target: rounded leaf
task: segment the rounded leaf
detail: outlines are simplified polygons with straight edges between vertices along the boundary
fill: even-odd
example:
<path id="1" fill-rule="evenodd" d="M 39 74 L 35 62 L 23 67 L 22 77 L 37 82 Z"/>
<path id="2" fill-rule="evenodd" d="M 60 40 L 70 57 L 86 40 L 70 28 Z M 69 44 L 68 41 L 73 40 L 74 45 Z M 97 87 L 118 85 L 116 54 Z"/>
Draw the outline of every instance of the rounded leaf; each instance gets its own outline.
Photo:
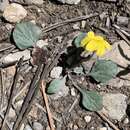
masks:
<path id="1" fill-rule="evenodd" d="M 80 33 L 76 38 L 75 37 L 74 44 L 77 48 L 80 47 L 80 44 L 82 40 L 86 35 L 86 33 L 82 33 L 84 32 Z"/>
<path id="2" fill-rule="evenodd" d="M 16 24 L 16 26 L 13 32 L 13 38 L 17 47 L 22 50 L 33 46 L 33 44 L 35 44 L 40 37 L 41 31 L 39 27 L 38 27 L 34 24 L 30 22 L 24 22 Z"/>
<path id="3" fill-rule="evenodd" d="M 85 108 L 91 111 L 97 111 L 101 110 L 103 106 L 102 103 L 103 101 L 102 96 L 97 93 L 98 92 L 92 91 L 83 91 L 85 90 L 81 91 L 82 95 L 82 103 Z"/>
<path id="4" fill-rule="evenodd" d="M 92 76 L 96 81 L 103 83 L 107 82 L 108 81 L 114 77 L 115 77 L 118 72 L 118 70 L 117 63 L 116 65 L 113 61 L 109 60 L 98 60 L 93 67 L 91 72 L 89 73 L 91 77 Z"/>
<path id="5" fill-rule="evenodd" d="M 66 86 L 65 85 L 66 79 L 66 75 L 64 78 L 60 79 L 55 79 L 50 83 L 48 88 L 47 89 L 47 93 L 52 94 L 58 92 L 61 88 L 62 87 Z"/>

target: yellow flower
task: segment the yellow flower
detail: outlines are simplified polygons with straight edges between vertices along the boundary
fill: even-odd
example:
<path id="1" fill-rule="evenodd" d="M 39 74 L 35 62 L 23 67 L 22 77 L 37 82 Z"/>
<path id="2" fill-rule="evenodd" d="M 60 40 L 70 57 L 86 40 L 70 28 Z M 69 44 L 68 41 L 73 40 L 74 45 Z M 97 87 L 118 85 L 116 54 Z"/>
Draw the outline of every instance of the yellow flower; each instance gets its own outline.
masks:
<path id="1" fill-rule="evenodd" d="M 97 55 L 97 56 L 101 56 L 105 54 L 105 52 L 108 48 L 109 51 L 111 49 L 111 45 L 106 41 L 103 39 L 103 37 L 93 34 L 95 33 L 91 31 L 89 32 L 88 32 L 86 37 L 81 41 L 81 47 L 82 47 L 86 48 L 84 49 L 91 52 L 94 52 L 95 51 Z"/>

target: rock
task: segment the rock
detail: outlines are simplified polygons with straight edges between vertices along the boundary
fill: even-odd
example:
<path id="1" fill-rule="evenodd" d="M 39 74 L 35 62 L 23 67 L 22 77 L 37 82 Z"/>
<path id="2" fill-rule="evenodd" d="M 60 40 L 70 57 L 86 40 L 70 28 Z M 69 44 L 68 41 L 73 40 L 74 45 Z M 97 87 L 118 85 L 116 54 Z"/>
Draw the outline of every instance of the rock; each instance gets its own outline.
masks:
<path id="1" fill-rule="evenodd" d="M 62 73 L 63 68 L 59 66 L 55 67 L 54 67 L 51 72 L 50 74 L 51 78 L 60 78 L 60 76 Z"/>
<path id="2" fill-rule="evenodd" d="M 71 88 L 71 94 L 72 96 L 76 96 L 75 89 L 76 88 Z"/>
<path id="3" fill-rule="evenodd" d="M 120 121 L 122 118 L 126 113 L 127 104 L 126 103 L 127 96 L 120 93 L 115 94 L 109 93 L 108 94 L 104 94 L 103 97 L 103 104 L 105 111 L 105 112 L 110 118 Z"/>
<path id="4" fill-rule="evenodd" d="M 34 122 L 33 125 L 33 129 L 36 130 L 43 130 L 43 126 L 38 122 Z"/>
<path id="5" fill-rule="evenodd" d="M 63 86 L 60 90 L 60 92 L 59 90 L 56 94 L 50 95 L 50 97 L 52 100 L 56 100 L 62 97 L 63 97 L 67 96 L 69 92 L 69 88 L 67 86 Z"/>
<path id="6" fill-rule="evenodd" d="M 36 43 L 36 47 L 42 48 L 43 47 L 48 45 L 48 44 L 47 40 L 38 40 Z"/>
<path id="7" fill-rule="evenodd" d="M 27 16 L 27 12 L 23 7 L 22 5 L 14 3 L 13 3 L 11 4 L 10 4 L 6 7 L 4 11 L 3 16 L 6 20 L 12 23 L 19 22 Z"/>
<path id="8" fill-rule="evenodd" d="M 31 130 L 33 129 L 29 126 L 31 125 L 26 125 L 24 129 L 25 130 Z"/>
<path id="9" fill-rule="evenodd" d="M 10 108 L 8 116 L 10 118 L 14 118 L 16 115 L 15 111 L 13 110 L 15 109 Z"/>
<path id="10" fill-rule="evenodd" d="M 42 0 L 25 0 L 25 3 L 30 4 L 41 5 L 45 2 Z"/>
<path id="11" fill-rule="evenodd" d="M 9 4 L 9 1 L 7 0 L 2 0 L 4 1 L 0 1 L 0 11 L 2 11 L 2 13 Z"/>
<path id="12" fill-rule="evenodd" d="M 119 45 L 121 47 L 126 56 L 130 58 L 130 51 L 129 46 L 124 40 L 120 40 L 120 41 L 114 43 L 112 47 L 112 50 L 109 51 L 102 57 L 100 59 L 112 60 L 113 61 L 119 65 L 125 67 L 127 67 L 129 63 L 129 60 L 126 60 L 126 58 L 124 58 L 121 54 L 119 50 Z"/>
<path id="13" fill-rule="evenodd" d="M 129 21 L 128 17 L 121 16 L 117 16 L 117 24 L 120 25 L 128 25 Z"/>
<path id="14" fill-rule="evenodd" d="M 88 116 L 88 115 L 84 117 L 85 122 L 88 123 L 91 121 L 91 116 Z"/>
<path id="15" fill-rule="evenodd" d="M 60 2 L 64 4 L 75 4 L 75 5 L 80 3 L 81 0 L 57 0 Z"/>
<path id="16" fill-rule="evenodd" d="M 17 61 L 23 56 L 24 56 L 24 60 L 29 60 L 31 56 L 30 55 L 30 51 L 28 50 L 23 50 L 25 51 L 21 51 L 14 53 L 9 54 L 2 59 L 2 63 L 6 64 L 9 63 Z"/>

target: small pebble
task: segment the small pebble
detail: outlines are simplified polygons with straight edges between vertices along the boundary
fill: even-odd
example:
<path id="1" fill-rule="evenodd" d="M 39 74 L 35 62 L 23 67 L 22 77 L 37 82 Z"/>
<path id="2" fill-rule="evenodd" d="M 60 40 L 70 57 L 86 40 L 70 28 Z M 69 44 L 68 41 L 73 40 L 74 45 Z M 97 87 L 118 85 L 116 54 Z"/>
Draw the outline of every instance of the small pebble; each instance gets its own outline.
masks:
<path id="1" fill-rule="evenodd" d="M 79 24 L 80 23 L 77 23 L 73 25 L 73 29 L 78 30 L 76 29 L 80 29 Z"/>
<path id="2" fill-rule="evenodd" d="M 51 72 L 50 74 L 51 78 L 60 78 L 60 76 L 62 72 L 63 68 L 59 66 L 55 67 L 54 67 Z"/>
<path id="3" fill-rule="evenodd" d="M 61 43 L 63 38 L 62 36 L 57 36 L 58 42 Z"/>
<path id="4" fill-rule="evenodd" d="M 26 125 L 24 129 L 25 130 L 31 130 L 33 129 L 29 126 L 31 125 Z"/>
<path id="5" fill-rule="evenodd" d="M 101 127 L 103 128 L 99 128 L 99 130 L 107 130 L 107 127 Z"/>
<path id="6" fill-rule="evenodd" d="M 3 16 L 6 20 L 12 23 L 19 22 L 27 16 L 27 12 L 23 7 L 22 5 L 14 3 L 13 3 L 11 4 L 10 4 L 6 7 L 4 11 Z"/>
<path id="7" fill-rule="evenodd" d="M 91 127 L 90 130 L 95 130 L 95 128 L 93 127 Z"/>
<path id="8" fill-rule="evenodd" d="M 33 125 L 33 129 L 36 130 L 43 130 L 43 126 L 38 122 L 34 122 Z"/>
<path id="9" fill-rule="evenodd" d="M 43 48 L 43 47 L 48 45 L 48 44 L 47 40 L 38 40 L 36 43 L 36 47 Z"/>
<path id="10" fill-rule="evenodd" d="M 46 24 L 45 26 L 45 23 L 43 23 L 41 24 L 42 28 L 45 28 Z"/>
<path id="11" fill-rule="evenodd" d="M 78 126 L 76 125 L 74 125 L 73 128 L 74 130 L 78 130 Z"/>
<path id="12" fill-rule="evenodd" d="M 24 60 L 29 60 L 31 58 L 30 53 L 30 51 L 28 50 L 23 50 L 25 51 L 20 51 L 15 53 L 11 53 L 4 57 L 1 62 L 5 64 L 8 63 L 14 62 L 19 60 L 22 56 L 24 56 Z"/>
<path id="13" fill-rule="evenodd" d="M 71 88 L 71 94 L 72 96 L 76 96 L 75 88 Z"/>
<path id="14" fill-rule="evenodd" d="M 87 122 L 85 123 L 89 123 L 91 120 L 91 116 L 88 116 L 88 115 L 84 117 L 84 120 Z"/>
<path id="15" fill-rule="evenodd" d="M 36 24 L 36 21 L 34 20 L 29 21 L 34 24 Z"/>
<path id="16" fill-rule="evenodd" d="M 86 21 L 84 19 L 81 23 L 81 27 L 84 29 L 86 25 Z"/>
<path id="17" fill-rule="evenodd" d="M 125 118 L 123 122 L 124 124 L 128 124 L 129 123 L 129 119 L 127 118 Z"/>

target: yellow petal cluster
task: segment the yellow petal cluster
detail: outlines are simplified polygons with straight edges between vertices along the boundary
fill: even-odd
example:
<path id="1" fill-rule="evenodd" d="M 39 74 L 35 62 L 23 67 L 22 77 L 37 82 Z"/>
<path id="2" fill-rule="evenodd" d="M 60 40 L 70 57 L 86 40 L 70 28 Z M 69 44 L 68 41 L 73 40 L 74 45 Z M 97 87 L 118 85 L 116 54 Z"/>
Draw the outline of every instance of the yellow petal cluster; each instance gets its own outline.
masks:
<path id="1" fill-rule="evenodd" d="M 90 32 L 89 31 L 84 39 L 83 37 L 83 40 L 81 42 L 81 47 L 82 47 L 86 48 L 84 49 L 91 52 L 96 52 L 96 55 L 99 56 L 100 56 L 104 55 L 106 50 L 108 49 L 109 51 L 111 49 L 111 45 L 106 41 L 103 39 L 103 37 L 93 34 L 95 33 L 91 31 Z"/>

